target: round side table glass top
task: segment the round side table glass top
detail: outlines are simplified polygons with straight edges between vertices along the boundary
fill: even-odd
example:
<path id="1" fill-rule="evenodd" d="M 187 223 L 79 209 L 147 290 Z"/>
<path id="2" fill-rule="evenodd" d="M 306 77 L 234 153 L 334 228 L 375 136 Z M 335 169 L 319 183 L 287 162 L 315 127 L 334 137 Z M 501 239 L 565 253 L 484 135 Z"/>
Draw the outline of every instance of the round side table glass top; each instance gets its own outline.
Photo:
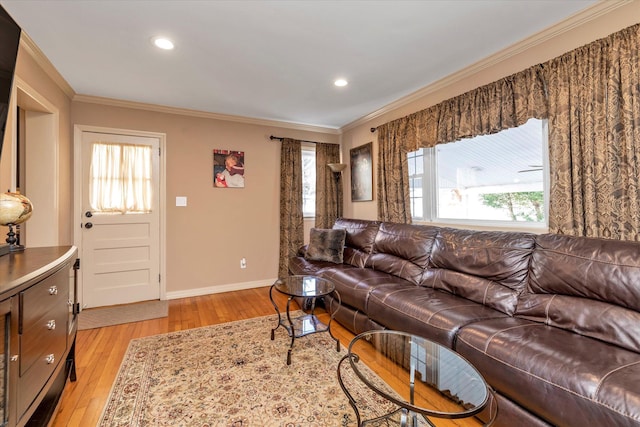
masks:
<path id="1" fill-rule="evenodd" d="M 347 354 L 338 364 L 338 380 L 356 414 L 359 427 L 373 421 L 379 422 L 384 419 L 395 420 L 403 426 L 433 425 L 427 417 L 454 419 L 471 417 L 482 411 L 491 403 L 489 426 L 496 419 L 497 411 L 491 390 L 477 369 L 457 353 L 435 342 L 407 333 L 388 330 L 367 331 L 355 337 L 350 343 Z M 397 406 L 397 410 L 366 421 L 361 421 L 361 415 L 356 401 L 349 392 L 342 379 L 342 365 L 347 359 L 350 363 L 350 367 L 359 379 L 371 389 Z"/>
<path id="2" fill-rule="evenodd" d="M 269 292 L 269 296 L 278 316 L 278 325 L 271 330 L 271 340 L 275 340 L 275 331 L 281 326 L 286 330 L 291 340 L 287 355 L 287 365 L 291 365 L 291 354 L 296 339 L 310 334 L 327 331 L 336 343 L 336 350 L 340 352 L 340 342 L 332 333 L 330 327 L 336 313 L 340 307 L 341 301 L 333 283 L 325 279 L 313 276 L 292 275 L 285 278 L 277 279 L 271 287 Z M 319 320 L 315 314 L 316 302 L 317 298 L 334 293 L 337 304 L 336 310 L 330 309 L 331 315 L 328 323 L 326 324 Z M 300 316 L 292 317 L 290 311 L 291 301 L 296 297 L 310 299 L 310 308 Z M 273 290 L 288 296 L 284 318 L 273 297 Z"/>

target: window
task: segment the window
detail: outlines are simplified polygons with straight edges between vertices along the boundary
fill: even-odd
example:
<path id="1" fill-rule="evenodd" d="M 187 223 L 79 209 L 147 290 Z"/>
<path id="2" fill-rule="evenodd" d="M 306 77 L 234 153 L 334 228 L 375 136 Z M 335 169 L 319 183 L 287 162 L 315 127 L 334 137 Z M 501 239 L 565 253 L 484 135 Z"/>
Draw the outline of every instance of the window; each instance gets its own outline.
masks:
<path id="1" fill-rule="evenodd" d="M 303 210 L 303 217 L 315 217 L 316 176 L 316 158 L 315 147 L 302 147 L 302 188 Z"/>
<path id="2" fill-rule="evenodd" d="M 547 129 L 546 121 L 531 119 L 526 124 L 491 135 L 486 135 L 445 144 L 440 144 L 433 148 L 419 150 L 408 154 L 411 212 L 414 220 L 447 223 L 461 223 L 481 225 L 494 225 L 545 227 L 548 207 Z"/>
<path id="3" fill-rule="evenodd" d="M 152 201 L 152 163 L 151 146 L 110 143 L 93 143 L 90 172 L 89 196 L 91 209 L 96 213 L 147 213 L 151 211 Z"/>

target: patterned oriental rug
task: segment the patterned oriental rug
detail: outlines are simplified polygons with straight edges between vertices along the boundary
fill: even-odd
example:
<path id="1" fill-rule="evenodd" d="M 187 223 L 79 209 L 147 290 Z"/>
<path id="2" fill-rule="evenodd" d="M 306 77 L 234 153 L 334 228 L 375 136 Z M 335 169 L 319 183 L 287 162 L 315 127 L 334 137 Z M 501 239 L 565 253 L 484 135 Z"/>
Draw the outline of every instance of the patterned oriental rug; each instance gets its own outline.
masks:
<path id="1" fill-rule="evenodd" d="M 270 332 L 277 322 L 277 315 L 240 321 L 131 340 L 98 426 L 104 427 L 193 426 L 203 427 L 224 426 L 244 427 L 248 426 L 319 427 L 356 426 L 355 415 L 338 383 L 336 369 L 339 361 L 346 351 L 336 352 L 335 343 L 327 333 L 319 333 L 296 339 L 290 367 L 286 365 L 286 355 L 291 340 L 283 328 L 277 329 L 274 342 L 270 340 Z M 371 391 L 359 381 L 348 366 L 343 377 L 348 388 L 354 395 L 365 418 L 376 416 L 395 409 L 386 401 Z"/>

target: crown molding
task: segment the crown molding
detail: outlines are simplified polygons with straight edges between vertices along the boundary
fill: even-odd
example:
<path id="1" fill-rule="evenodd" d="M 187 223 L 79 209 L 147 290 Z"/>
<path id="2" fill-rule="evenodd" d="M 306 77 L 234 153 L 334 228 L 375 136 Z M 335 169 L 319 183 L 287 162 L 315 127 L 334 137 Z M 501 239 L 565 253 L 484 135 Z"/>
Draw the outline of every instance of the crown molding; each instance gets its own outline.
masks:
<path id="1" fill-rule="evenodd" d="M 367 123 L 383 115 L 403 107 L 428 95 L 465 79 L 483 70 L 505 61 L 525 51 L 608 13 L 635 0 L 600 0 L 599 2 L 542 31 L 535 34 L 465 68 L 443 78 L 389 104 L 340 128 L 342 133 Z"/>
<path id="2" fill-rule="evenodd" d="M 75 96 L 75 92 L 69 84 L 30 37 L 25 31 L 21 32 L 20 46 L 24 52 L 26 52 L 36 63 L 39 66 L 43 69 L 46 75 L 50 77 L 59 88 L 71 99 Z"/>
<path id="3" fill-rule="evenodd" d="M 333 128 L 307 124 L 264 119 L 233 115 L 224 114 L 153 104 L 102 97 L 77 94 L 72 98 L 73 102 L 82 102 L 115 107 L 135 109 L 170 114 L 194 117 L 256 125 L 283 128 L 303 131 L 316 132 L 337 135 L 342 134 L 338 128 Z"/>

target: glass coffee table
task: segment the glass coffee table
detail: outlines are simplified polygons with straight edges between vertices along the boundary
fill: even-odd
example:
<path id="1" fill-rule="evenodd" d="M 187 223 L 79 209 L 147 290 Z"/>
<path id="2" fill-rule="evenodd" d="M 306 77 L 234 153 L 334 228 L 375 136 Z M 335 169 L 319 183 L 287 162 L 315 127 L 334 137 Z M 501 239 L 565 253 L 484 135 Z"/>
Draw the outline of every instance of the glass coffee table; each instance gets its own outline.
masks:
<path id="1" fill-rule="evenodd" d="M 350 343 L 347 354 L 338 364 L 338 380 L 356 414 L 358 426 L 364 426 L 370 423 L 377 425 L 425 426 L 435 426 L 427 417 L 454 419 L 472 417 L 488 407 L 490 420 L 485 425 L 490 426 L 497 416 L 497 405 L 493 392 L 476 368 L 454 351 L 429 340 L 399 331 L 382 330 L 365 332 L 356 336 Z M 361 420 L 361 416 L 357 401 L 348 390 L 343 379 L 344 372 L 342 364 L 348 360 L 351 368 L 359 380 L 375 392 L 395 405 L 397 409 L 365 421 Z"/>
<path id="2" fill-rule="evenodd" d="M 275 332 L 280 326 L 284 327 L 291 339 L 290 346 L 287 355 L 287 365 L 291 365 L 291 355 L 295 339 L 311 334 L 321 332 L 327 332 L 336 342 L 336 350 L 340 353 L 340 342 L 332 333 L 330 327 L 334 317 L 341 304 L 340 296 L 333 283 L 325 279 L 313 276 L 295 275 L 279 279 L 271 286 L 269 293 L 270 299 L 278 315 L 278 325 L 271 330 L 271 340 L 275 339 Z M 320 321 L 315 314 L 316 298 L 333 293 L 338 305 L 336 310 L 328 310 L 332 313 L 327 324 Z M 297 297 L 309 299 L 311 303 L 308 312 L 303 311 L 302 315 L 292 318 L 290 312 L 291 301 Z M 283 319 L 280 310 L 273 298 L 273 290 L 289 296 L 286 306 L 286 315 Z"/>

